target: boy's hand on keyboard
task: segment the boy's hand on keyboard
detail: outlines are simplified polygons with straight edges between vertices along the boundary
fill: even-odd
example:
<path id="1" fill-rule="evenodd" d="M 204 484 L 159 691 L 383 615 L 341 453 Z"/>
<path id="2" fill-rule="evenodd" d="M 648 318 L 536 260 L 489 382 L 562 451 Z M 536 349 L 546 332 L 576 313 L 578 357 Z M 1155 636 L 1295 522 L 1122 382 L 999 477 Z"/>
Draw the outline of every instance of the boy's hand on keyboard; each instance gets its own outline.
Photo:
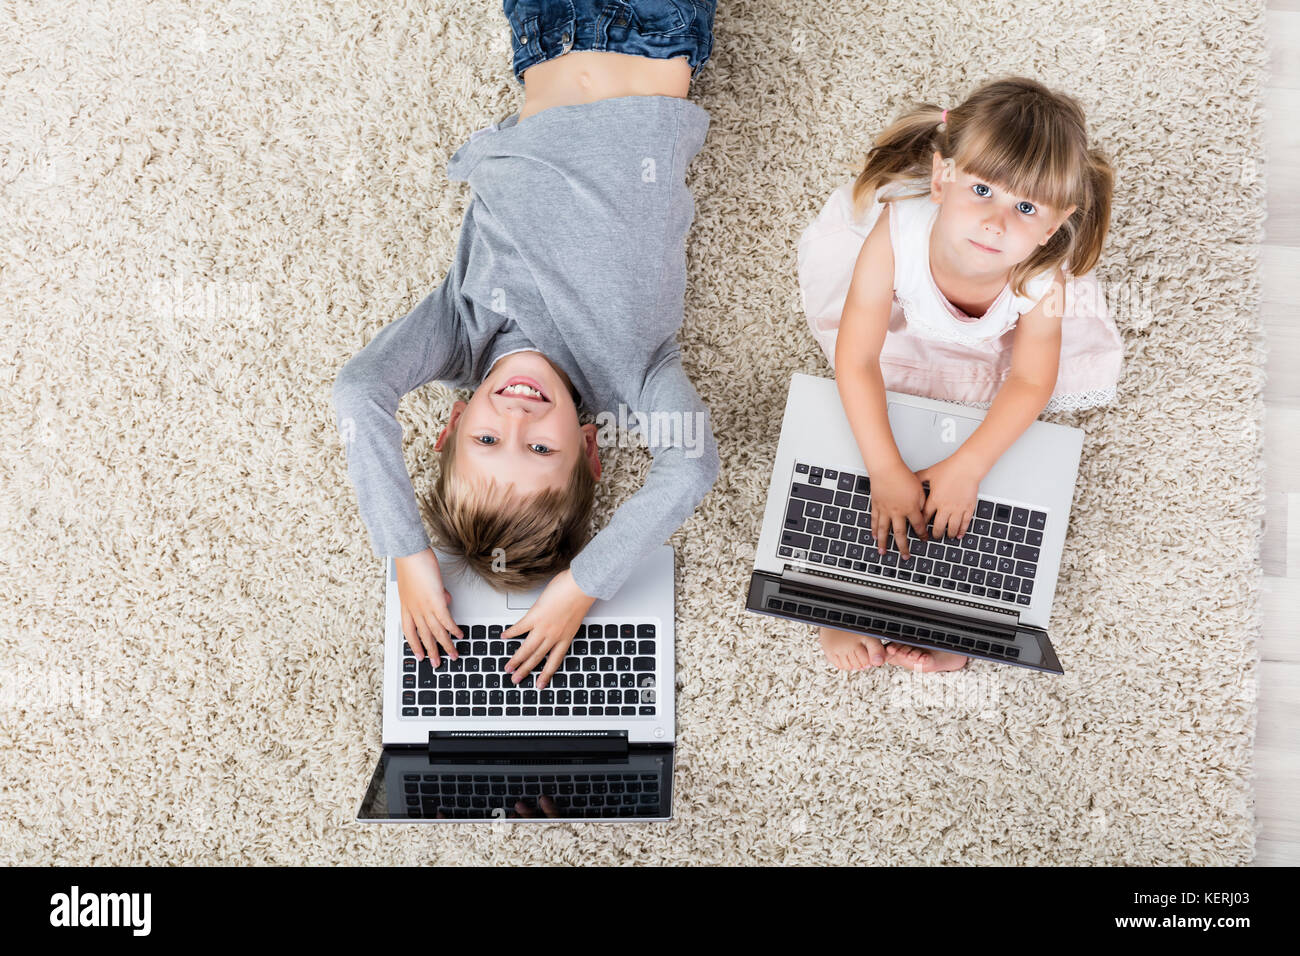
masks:
<path id="1" fill-rule="evenodd" d="M 505 666 L 505 671 L 513 675 L 514 683 L 518 684 L 546 657 L 547 663 L 536 683 L 538 689 L 544 688 L 558 669 L 584 618 L 596 599 L 588 596 L 577 586 L 570 569 L 566 570 L 551 580 L 538 599 L 520 620 L 502 632 L 502 639 L 509 640 L 527 632 L 527 638 Z"/>
<path id="2" fill-rule="evenodd" d="M 895 468 L 879 470 L 870 476 L 871 498 L 871 528 L 878 552 L 883 555 L 887 549 L 891 528 L 898 551 L 905 560 L 910 557 L 907 541 L 907 526 L 909 522 L 921 538 L 926 538 L 925 523 L 921 509 L 925 499 L 925 492 L 917 475 L 912 473 L 901 460 Z"/>
<path id="3" fill-rule="evenodd" d="M 457 657 L 453 641 L 464 637 L 452 620 L 448 607 L 452 598 L 444 587 L 436 557 L 430 548 L 416 554 L 394 559 L 397 570 L 397 582 L 401 607 L 402 630 L 417 660 L 422 660 L 427 652 L 433 667 L 440 666 L 439 644 L 453 660 Z"/>
<path id="4" fill-rule="evenodd" d="M 924 514 L 927 525 L 932 517 L 934 534 L 938 539 L 946 534 L 954 539 L 964 535 L 974 515 L 977 505 L 979 483 L 983 476 L 977 469 L 973 468 L 957 453 L 931 466 L 918 471 L 915 476 L 919 481 L 929 481 L 929 493 L 924 504 Z"/>

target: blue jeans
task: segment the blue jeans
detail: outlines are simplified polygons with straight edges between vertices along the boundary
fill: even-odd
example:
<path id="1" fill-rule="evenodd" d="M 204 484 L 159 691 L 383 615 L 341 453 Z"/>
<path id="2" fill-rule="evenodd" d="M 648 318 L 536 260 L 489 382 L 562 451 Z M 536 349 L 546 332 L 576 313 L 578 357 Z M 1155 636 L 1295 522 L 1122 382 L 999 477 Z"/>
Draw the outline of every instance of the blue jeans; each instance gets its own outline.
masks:
<path id="1" fill-rule="evenodd" d="M 573 50 L 608 51 L 666 59 L 686 55 L 694 78 L 711 55 L 713 23 L 717 0 L 504 0 L 503 9 L 512 33 L 513 71 L 519 83 L 526 68 Z"/>

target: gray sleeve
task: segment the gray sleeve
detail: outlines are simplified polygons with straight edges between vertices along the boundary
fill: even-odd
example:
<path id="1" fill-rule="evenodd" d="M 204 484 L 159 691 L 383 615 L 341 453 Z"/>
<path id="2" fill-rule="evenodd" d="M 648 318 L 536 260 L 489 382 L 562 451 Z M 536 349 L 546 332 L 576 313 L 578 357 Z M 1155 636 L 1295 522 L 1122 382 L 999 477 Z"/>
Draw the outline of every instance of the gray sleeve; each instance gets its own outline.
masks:
<path id="1" fill-rule="evenodd" d="M 403 430 L 395 415 L 402 395 L 433 380 L 460 381 L 470 353 L 464 330 L 457 316 L 453 284 L 449 277 L 405 316 L 386 325 L 339 371 L 332 393 L 347 456 L 349 473 L 376 557 L 403 557 L 430 547 L 402 452 Z"/>
<path id="2" fill-rule="evenodd" d="M 600 599 L 612 598 L 638 565 L 688 519 L 716 481 L 721 465 L 707 410 L 682 367 L 679 349 L 674 341 L 668 355 L 654 366 L 645 380 L 638 402 L 628 412 L 628 418 L 640 412 L 653 460 L 644 486 L 618 508 L 608 525 L 595 536 L 572 562 L 571 570 L 578 587 L 587 595 Z"/>

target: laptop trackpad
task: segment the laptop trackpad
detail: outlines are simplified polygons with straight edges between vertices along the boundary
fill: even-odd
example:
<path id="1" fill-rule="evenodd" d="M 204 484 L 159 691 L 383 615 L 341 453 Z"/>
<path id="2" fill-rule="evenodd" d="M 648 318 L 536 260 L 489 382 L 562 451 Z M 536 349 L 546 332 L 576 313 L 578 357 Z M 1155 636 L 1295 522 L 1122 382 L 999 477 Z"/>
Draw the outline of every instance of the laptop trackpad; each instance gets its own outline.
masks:
<path id="1" fill-rule="evenodd" d="M 966 441 L 981 423 L 982 419 L 968 417 L 945 411 L 937 411 L 890 401 L 888 411 L 891 430 L 901 456 L 908 467 L 915 471 L 947 458 Z"/>
<path id="2" fill-rule="evenodd" d="M 519 592 L 511 591 L 506 593 L 507 608 L 513 610 L 526 610 L 532 607 L 544 590 L 545 584 L 532 590 Z"/>

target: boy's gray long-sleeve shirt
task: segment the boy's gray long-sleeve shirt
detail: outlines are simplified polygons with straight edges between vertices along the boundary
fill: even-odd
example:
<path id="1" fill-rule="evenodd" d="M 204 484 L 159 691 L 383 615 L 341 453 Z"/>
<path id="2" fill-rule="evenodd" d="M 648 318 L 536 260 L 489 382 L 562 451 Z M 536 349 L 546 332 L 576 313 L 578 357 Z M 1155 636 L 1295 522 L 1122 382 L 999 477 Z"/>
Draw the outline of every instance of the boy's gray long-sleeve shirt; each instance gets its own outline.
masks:
<path id="1" fill-rule="evenodd" d="M 685 169 L 701 147 L 710 122 L 707 112 L 685 98 L 634 95 L 547 109 L 518 122 L 517 113 L 472 135 L 447 164 L 449 179 L 469 182 L 473 194 L 464 216 L 453 263 L 444 281 L 405 316 L 387 325 L 342 368 L 332 391 L 361 513 L 377 557 L 410 555 L 430 547 L 402 452 L 402 430 L 395 413 L 403 394 L 436 379 L 457 387 L 477 387 L 497 359 L 519 349 L 537 349 L 568 374 L 588 411 L 617 413 L 621 402 L 628 415 L 668 413 L 691 430 L 658 429 L 650 448 L 654 460 L 646 481 L 578 555 L 570 567 L 580 590 L 597 599 L 611 598 L 638 564 L 688 518 L 716 480 L 720 462 L 705 407 L 683 370 L 677 336 L 684 310 L 686 236 L 694 214 L 694 201 L 685 183 Z"/>

